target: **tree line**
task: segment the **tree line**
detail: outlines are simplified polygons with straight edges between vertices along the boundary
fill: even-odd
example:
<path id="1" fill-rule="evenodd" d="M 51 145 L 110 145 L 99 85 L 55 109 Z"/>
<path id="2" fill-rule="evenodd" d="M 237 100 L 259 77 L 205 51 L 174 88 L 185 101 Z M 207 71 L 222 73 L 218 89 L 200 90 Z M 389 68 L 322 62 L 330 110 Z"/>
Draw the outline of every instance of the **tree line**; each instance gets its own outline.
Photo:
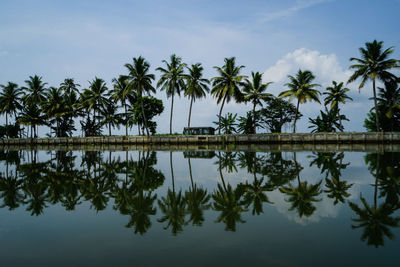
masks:
<path id="1" fill-rule="evenodd" d="M 172 134 L 174 98 L 182 94 L 190 100 L 188 115 L 188 127 L 190 127 L 193 103 L 211 93 L 220 106 L 217 125 L 218 134 L 240 132 L 247 134 L 255 134 L 257 128 L 264 128 L 274 132 L 280 132 L 283 125 L 293 122 L 293 132 L 296 133 L 296 122 L 301 116 L 300 105 L 310 101 L 321 103 L 321 92 L 316 89 L 321 85 L 312 82 L 317 78 L 311 71 L 299 69 L 295 75 L 288 75 L 287 90 L 282 91 L 277 97 L 266 92 L 271 82 L 264 83 L 261 72 L 252 72 L 250 78 L 240 73 L 245 66 L 237 65 L 234 57 L 225 58 L 223 67 L 214 67 L 218 75 L 208 80 L 203 75 L 204 67 L 199 63 L 188 66 L 174 53 L 169 60 L 162 60 L 163 66 L 155 69 L 162 74 L 154 87 L 155 75 L 150 72 L 150 64 L 142 57 L 133 58 L 133 62 L 125 64 L 128 74 L 120 75 L 112 80 L 111 90 L 103 79 L 96 77 L 80 92 L 78 84 L 71 78 L 67 78 L 57 87 L 48 86 L 39 75 L 30 76 L 22 87 L 12 82 L 1 86 L 0 101 L 0 112 L 5 115 L 6 125 L 0 128 L 0 136 L 14 137 L 23 136 L 37 137 L 37 127 L 44 124 L 50 128 L 49 135 L 62 136 L 71 136 L 75 128 L 74 119 L 79 117 L 82 131 L 85 136 L 101 135 L 103 126 L 107 127 L 110 136 L 112 128 L 125 126 L 125 134 L 128 135 L 128 129 L 136 125 L 138 129 L 138 134 L 155 134 L 157 125 L 153 118 L 165 110 L 162 101 L 150 95 L 156 94 L 156 88 L 166 92 L 167 98 L 171 99 L 169 134 Z M 360 79 L 359 89 L 363 88 L 368 80 L 372 81 L 374 107 L 367 115 L 364 125 L 369 131 L 400 131 L 400 99 L 399 78 L 390 71 L 400 68 L 400 61 L 389 57 L 394 51 L 393 47 L 383 49 L 383 42 L 375 40 L 358 49 L 362 57 L 349 59 L 355 63 L 349 67 L 354 71 L 347 83 Z M 347 94 L 349 89 L 345 87 L 344 81 L 332 81 L 332 86 L 325 88 L 324 108 L 316 118 L 308 118 L 314 132 L 344 131 L 343 121 L 347 119 L 338 106 L 352 100 Z M 231 101 L 242 103 L 250 103 L 253 108 L 236 122 L 236 115 L 230 114 L 222 115 L 224 105 Z M 9 116 L 15 117 L 15 125 L 9 125 Z M 384 84 L 383 88 L 376 89 L 377 80 Z M 20 129 L 20 125 L 26 126 L 26 133 Z M 263 108 L 257 110 L 258 105 Z"/>

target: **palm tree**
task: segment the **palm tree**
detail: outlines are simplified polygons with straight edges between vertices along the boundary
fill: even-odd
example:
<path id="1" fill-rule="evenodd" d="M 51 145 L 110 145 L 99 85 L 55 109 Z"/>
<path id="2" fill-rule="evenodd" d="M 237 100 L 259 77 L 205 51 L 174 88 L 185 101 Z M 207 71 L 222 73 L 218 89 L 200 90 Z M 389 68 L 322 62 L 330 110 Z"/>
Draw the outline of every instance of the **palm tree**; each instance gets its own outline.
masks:
<path id="1" fill-rule="evenodd" d="M 234 114 L 228 112 L 225 117 L 220 118 L 219 116 L 219 122 L 214 121 L 213 123 L 219 126 L 217 127 L 220 133 L 221 129 L 222 129 L 224 134 L 232 134 L 236 132 L 235 126 L 237 126 L 236 120 L 237 114 L 232 115 Z"/>
<path id="2" fill-rule="evenodd" d="M 37 104 L 41 104 L 41 102 L 45 100 L 45 95 L 44 97 L 45 91 L 45 87 L 47 84 L 42 81 L 42 77 L 36 75 L 34 76 L 29 76 L 29 79 L 24 81 L 27 85 L 28 86 L 21 88 L 26 91 L 24 93 L 23 100 L 24 104 L 33 104 L 31 103 Z"/>
<path id="3" fill-rule="evenodd" d="M 185 95 L 189 97 L 190 99 L 190 105 L 188 121 L 188 128 L 190 128 L 192 105 L 195 100 L 199 98 L 205 97 L 209 90 L 208 84 L 210 83 L 208 79 L 202 78 L 203 67 L 202 67 L 200 63 L 192 64 L 191 68 L 187 68 L 189 72 L 189 74 L 185 75 L 186 82 Z"/>
<path id="4" fill-rule="evenodd" d="M 345 104 L 347 99 L 348 100 L 353 100 L 352 98 L 347 95 L 347 92 L 351 90 L 347 88 L 343 88 L 343 82 L 342 82 L 338 84 L 337 83 L 336 81 L 332 81 L 333 86 L 325 88 L 329 92 L 324 92 L 323 95 L 326 95 L 324 103 L 326 107 L 326 105 L 330 104 L 330 109 L 337 109 L 338 111 L 337 117 L 338 117 L 340 123 L 341 129 L 342 133 L 343 132 L 343 128 L 341 116 L 339 112 L 339 103 L 341 103 Z"/>
<path id="5" fill-rule="evenodd" d="M 379 118 L 378 113 L 376 91 L 376 80 L 386 81 L 387 80 L 394 77 L 394 76 L 389 70 L 400 67 L 399 60 L 391 59 L 389 57 L 394 51 L 393 47 L 390 47 L 383 51 L 383 41 L 379 41 L 374 40 L 373 42 L 365 42 L 365 48 L 361 47 L 359 51 L 361 55 L 361 58 L 350 58 L 350 61 L 354 61 L 357 63 L 350 66 L 350 69 L 354 69 L 355 71 L 349 79 L 348 83 L 352 82 L 361 77 L 361 82 L 359 86 L 359 89 L 363 88 L 367 80 L 372 80 L 374 101 L 376 124 L 378 132 L 380 129 Z"/>
<path id="6" fill-rule="evenodd" d="M 239 75 L 240 71 L 245 66 L 236 66 L 235 57 L 225 58 L 225 64 L 221 67 L 213 67 L 218 71 L 219 76 L 211 78 L 213 89 L 212 87 L 211 94 L 217 98 L 217 105 L 222 101 L 222 102 L 219 114 L 219 123 L 221 120 L 221 115 L 225 102 L 229 103 L 233 97 L 236 101 L 240 101 L 243 99 L 243 95 L 239 87 L 245 84 L 241 81 L 247 77 L 243 75 Z M 220 134 L 221 126 L 218 131 L 218 134 Z"/>
<path id="7" fill-rule="evenodd" d="M 184 68 L 187 64 L 181 63 L 182 59 L 174 54 L 170 56 L 170 64 L 165 60 L 161 61 L 166 64 L 166 69 L 160 67 L 156 69 L 162 73 L 162 75 L 157 84 L 157 88 L 161 86 L 161 90 L 166 90 L 167 98 L 172 97 L 171 103 L 170 124 L 170 134 L 172 134 L 172 119 L 173 113 L 174 95 L 177 94 L 180 96 L 180 92 L 185 88 L 184 79 L 185 79 Z"/>
<path id="8" fill-rule="evenodd" d="M 19 88 L 17 84 L 12 82 L 8 82 L 8 84 L 4 86 L 5 85 L 0 85 L 3 89 L 3 90 L 0 94 L 0 112 L 6 114 L 6 128 L 8 125 L 8 114 L 12 114 L 16 115 L 17 110 L 21 109 L 22 107 L 20 103 L 20 96 L 22 93 L 21 89 Z"/>
<path id="9" fill-rule="evenodd" d="M 56 121 L 56 136 L 59 137 L 60 135 L 59 131 L 60 119 L 64 112 L 64 105 L 62 93 L 62 90 L 58 88 L 52 87 L 50 87 L 45 93 L 46 101 L 43 102 L 43 111 L 46 115 L 48 120 L 52 119 L 53 117 Z"/>
<path id="10" fill-rule="evenodd" d="M 64 91 L 64 93 L 68 95 L 72 93 L 72 92 L 79 93 L 78 87 L 80 86 L 79 84 L 75 83 L 73 78 L 67 78 L 64 80 L 65 81 L 61 83 L 59 88 L 63 91 Z"/>
<path id="11" fill-rule="evenodd" d="M 108 89 L 104 80 L 100 78 L 95 77 L 94 81 L 89 82 L 89 89 L 84 89 L 83 96 L 84 94 L 83 107 L 84 105 L 89 113 L 93 108 L 93 120 L 95 123 L 96 117 L 96 111 L 100 112 L 101 107 L 108 103 L 109 101 L 107 97 L 106 98 L 106 93 Z"/>
<path id="12" fill-rule="evenodd" d="M 262 80 L 262 73 L 256 72 L 257 73 L 252 72 L 251 75 L 252 76 L 252 80 L 246 79 L 246 82 L 243 89 L 244 99 L 245 102 L 252 102 L 253 106 L 253 113 L 254 133 L 256 133 L 256 106 L 258 105 L 262 106 L 262 104 L 261 100 L 267 101 L 267 100 L 271 99 L 273 95 L 269 93 L 265 93 L 268 87 L 272 82 L 264 83 L 263 85 Z"/>
<path id="13" fill-rule="evenodd" d="M 297 102 L 296 113 L 294 120 L 293 133 L 297 132 L 296 131 L 296 127 L 297 115 L 299 111 L 299 105 L 308 101 L 312 101 L 313 100 L 320 103 L 318 96 L 320 92 L 313 88 L 320 86 L 319 84 L 313 84 L 311 83 L 315 78 L 311 71 L 307 70 L 303 71 L 299 69 L 295 77 L 290 75 L 287 75 L 291 82 L 284 85 L 289 87 L 289 90 L 284 91 L 279 94 L 279 98 L 284 98 L 289 97 L 289 103 L 293 98 L 297 98 Z"/>
<path id="14" fill-rule="evenodd" d="M 25 80 L 25 82 L 27 86 L 26 87 L 22 87 L 22 90 L 24 90 L 24 94 L 22 98 L 25 109 L 29 106 L 36 105 L 41 105 L 44 100 L 45 102 L 45 92 L 46 88 L 44 87 L 48 84 L 42 81 L 42 77 L 37 76 L 39 75 L 35 75 L 33 76 L 29 76 L 29 80 Z M 31 132 L 33 131 L 34 124 L 30 124 L 31 126 Z M 37 106 L 36 111 L 40 110 Z M 36 114 L 39 116 L 40 112 Z M 36 132 L 36 128 L 34 131 Z"/>
<path id="15" fill-rule="evenodd" d="M 117 78 L 113 78 L 112 82 L 114 83 L 114 89 L 110 91 L 110 95 L 112 99 L 116 102 L 120 101 L 125 111 L 125 121 L 126 137 L 128 134 L 128 110 L 127 112 L 128 107 L 127 100 L 129 100 L 132 95 L 132 88 L 128 85 L 127 80 L 128 82 L 128 76 L 124 75 L 121 75 Z"/>
<path id="16" fill-rule="evenodd" d="M 119 126 L 121 122 L 121 118 L 120 114 L 116 113 L 117 111 L 117 107 L 111 102 L 109 102 L 102 107 L 100 111 L 103 118 L 102 123 L 103 125 L 107 125 L 109 129 L 109 136 L 111 136 L 111 129 L 113 126 L 113 128 L 117 127 L 119 130 Z"/>
<path id="17" fill-rule="evenodd" d="M 133 58 L 133 64 L 125 64 L 129 71 L 128 81 L 129 81 L 128 87 L 129 87 L 136 91 L 136 94 L 141 104 L 143 119 L 146 130 L 147 135 L 149 136 L 149 132 L 143 103 L 142 97 L 144 93 L 150 94 L 150 92 L 155 93 L 156 91 L 154 87 L 153 87 L 151 83 L 155 78 L 154 74 L 150 74 L 149 71 L 150 65 L 143 57 L 139 56 L 138 58 Z M 172 108 L 171 110 L 171 120 L 172 118 Z"/>

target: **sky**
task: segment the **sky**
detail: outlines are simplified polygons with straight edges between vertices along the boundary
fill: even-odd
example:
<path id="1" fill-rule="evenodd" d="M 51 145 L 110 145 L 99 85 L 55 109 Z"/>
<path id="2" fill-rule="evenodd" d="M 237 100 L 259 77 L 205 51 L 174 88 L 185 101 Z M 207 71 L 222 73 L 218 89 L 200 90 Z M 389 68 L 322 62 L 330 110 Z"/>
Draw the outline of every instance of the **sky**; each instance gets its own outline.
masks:
<path id="1" fill-rule="evenodd" d="M 265 82 L 273 82 L 267 90 L 275 95 L 287 88 L 283 85 L 288 82 L 287 75 L 293 75 L 300 69 L 314 72 L 322 93 L 332 81 L 345 82 L 351 74 L 349 57 L 359 57 L 358 48 L 373 40 L 384 41 L 384 48 L 395 46 L 393 58 L 400 59 L 400 45 L 399 25 L 400 0 L 301 0 L 227 1 L 223 0 L 141 1 L 116 0 L 112 1 L 46 1 L 2 0 L 0 4 L 0 85 L 11 81 L 23 86 L 28 77 L 37 74 L 50 86 L 57 86 L 66 78 L 74 78 L 81 86 L 81 90 L 88 87 L 90 81 L 97 77 L 103 78 L 112 89 L 111 79 L 127 72 L 124 63 L 131 63 L 133 57 L 143 56 L 149 63 L 157 81 L 161 74 L 154 69 L 163 65 L 162 60 L 168 60 L 171 54 L 177 54 L 187 64 L 203 63 L 205 78 L 212 78 L 217 74 L 213 66 L 222 66 L 226 57 L 236 57 L 237 64 L 245 66 L 241 74 L 250 76 L 252 71 L 264 73 L 263 78 Z M 351 122 L 344 122 L 345 131 L 364 131 L 363 122 L 372 105 L 372 87 L 369 82 L 362 90 L 358 90 L 359 81 L 347 85 L 354 100 L 340 108 Z M 194 102 L 192 114 L 192 126 L 212 126 L 220 107 L 212 96 Z M 188 119 L 189 99 L 176 97 L 174 104 L 173 132 L 181 132 Z M 308 103 L 299 106 L 303 117 L 297 124 L 298 131 L 308 132 L 308 117 L 315 118 L 324 106 L 316 103 Z M 158 132 L 169 132 L 170 101 L 164 91 L 157 90 L 155 97 L 162 99 L 165 107 L 164 113 L 157 118 Z M 224 106 L 223 114 L 230 112 L 243 116 L 251 109 L 250 104 L 239 104 L 231 102 Z M 43 127 L 39 132 L 42 136 L 49 130 Z M 138 134 L 134 127 L 130 133 Z M 122 129 L 113 133 L 124 133 Z M 4 124 L 4 115 L 0 120 Z"/>

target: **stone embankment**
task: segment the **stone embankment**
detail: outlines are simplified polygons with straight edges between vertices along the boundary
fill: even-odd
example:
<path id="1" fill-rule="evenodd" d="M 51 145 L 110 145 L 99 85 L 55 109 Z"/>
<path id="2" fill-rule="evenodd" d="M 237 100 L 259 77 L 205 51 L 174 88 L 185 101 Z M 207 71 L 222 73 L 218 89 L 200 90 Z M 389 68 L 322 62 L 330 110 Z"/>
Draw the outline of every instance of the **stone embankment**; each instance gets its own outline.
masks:
<path id="1" fill-rule="evenodd" d="M 149 136 L 111 136 L 89 137 L 83 137 L 41 138 L 36 138 L 32 139 L 28 138 L 0 139 L 0 145 L 6 146 L 21 145 L 191 145 L 203 145 L 216 144 L 220 145 L 237 144 L 393 144 L 400 143 L 400 132 L 345 132 L 343 133 L 300 133 L 264 134 L 242 135 L 209 135 L 187 136 L 181 135 Z"/>

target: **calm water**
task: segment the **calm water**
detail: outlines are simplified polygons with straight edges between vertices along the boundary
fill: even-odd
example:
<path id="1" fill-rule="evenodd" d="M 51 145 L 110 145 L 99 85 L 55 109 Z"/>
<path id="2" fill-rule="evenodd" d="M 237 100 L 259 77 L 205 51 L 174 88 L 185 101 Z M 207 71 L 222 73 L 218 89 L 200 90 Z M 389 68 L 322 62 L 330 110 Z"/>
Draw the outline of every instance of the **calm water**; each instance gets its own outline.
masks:
<path id="1" fill-rule="evenodd" d="M 400 232 L 398 227 L 400 219 L 400 153 L 371 154 L 356 152 L 319 153 L 313 152 L 233 152 L 211 151 L 207 152 L 123 151 L 118 152 L 102 151 L 24 151 L 0 151 L 0 266 L 179 266 L 399 266 Z"/>

